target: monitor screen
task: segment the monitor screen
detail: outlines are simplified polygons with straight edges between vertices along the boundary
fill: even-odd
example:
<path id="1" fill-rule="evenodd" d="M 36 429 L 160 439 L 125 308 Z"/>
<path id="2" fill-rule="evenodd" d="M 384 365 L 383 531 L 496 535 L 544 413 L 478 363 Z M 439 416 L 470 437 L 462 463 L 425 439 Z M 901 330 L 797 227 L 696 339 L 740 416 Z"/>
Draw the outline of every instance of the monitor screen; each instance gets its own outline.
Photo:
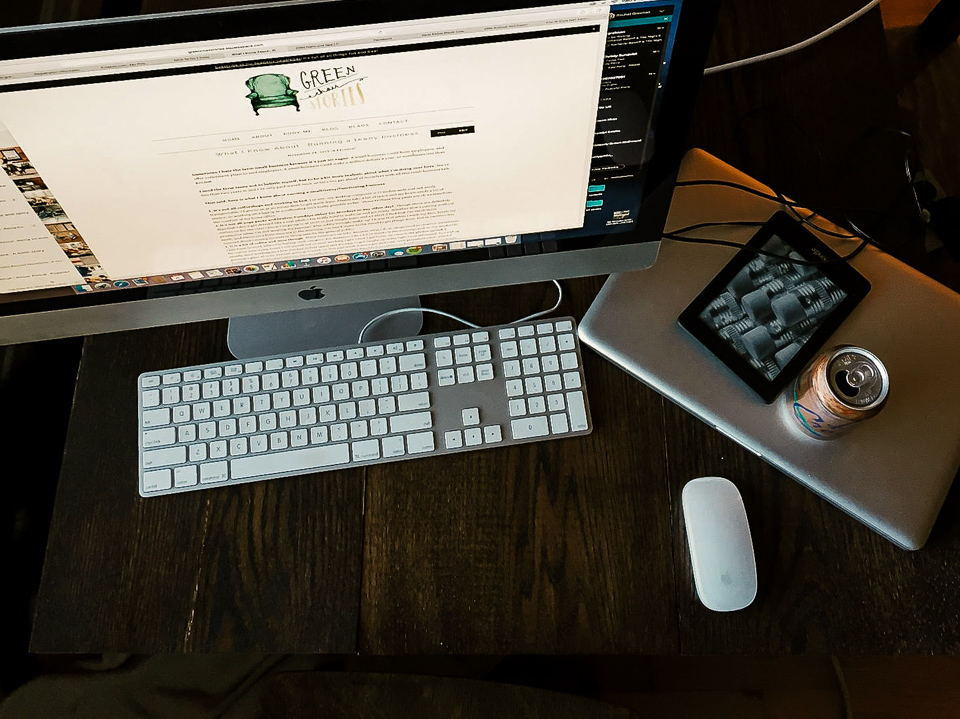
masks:
<path id="1" fill-rule="evenodd" d="M 326 301 L 338 303 L 611 271 L 652 262 L 682 147 L 682 132 L 702 66 L 712 16 L 695 0 L 591 1 L 554 4 L 467 2 L 456 16 L 434 3 L 386 4 L 378 2 L 293 3 L 5 31 L 0 59 L 0 326 L 5 343 L 294 307 L 304 286 L 324 282 Z"/>

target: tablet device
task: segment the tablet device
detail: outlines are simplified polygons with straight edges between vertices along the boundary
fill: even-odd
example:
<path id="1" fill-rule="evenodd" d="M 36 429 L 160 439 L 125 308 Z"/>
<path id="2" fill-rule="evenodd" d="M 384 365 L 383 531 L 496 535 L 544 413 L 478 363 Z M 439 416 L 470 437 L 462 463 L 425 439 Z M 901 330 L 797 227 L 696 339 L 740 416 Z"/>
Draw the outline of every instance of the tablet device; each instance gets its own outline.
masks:
<path id="1" fill-rule="evenodd" d="M 788 213 L 778 211 L 680 314 L 679 323 L 769 404 L 799 373 L 833 332 L 870 290 L 870 283 Z"/>

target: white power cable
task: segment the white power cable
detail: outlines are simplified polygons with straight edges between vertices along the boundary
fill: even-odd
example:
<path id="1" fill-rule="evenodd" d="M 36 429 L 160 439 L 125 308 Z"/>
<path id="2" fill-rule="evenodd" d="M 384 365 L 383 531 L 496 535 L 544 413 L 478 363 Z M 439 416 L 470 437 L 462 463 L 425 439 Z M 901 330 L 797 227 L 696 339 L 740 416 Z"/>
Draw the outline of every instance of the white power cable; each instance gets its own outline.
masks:
<path id="1" fill-rule="evenodd" d="M 409 313 L 428 313 L 443 316 L 454 320 L 474 329 L 479 329 L 479 325 L 447 312 L 429 308 L 413 307 L 411 308 L 400 308 L 383 312 L 366 323 L 359 333 L 358 344 L 362 343 L 364 335 L 371 326 L 390 316 Z M 516 324 L 538 318 L 554 312 L 560 305 L 563 295 L 562 288 L 557 280 L 552 280 L 558 291 L 557 300 L 551 308 L 541 311 L 513 321 L 507 324 Z"/>
<path id="2" fill-rule="evenodd" d="M 731 62 L 706 68 L 704 74 L 711 74 L 773 59 L 801 50 L 816 43 L 858 19 L 879 4 L 881 0 L 871 0 L 867 5 L 838 23 L 818 34 L 803 41 L 781 49 Z"/>

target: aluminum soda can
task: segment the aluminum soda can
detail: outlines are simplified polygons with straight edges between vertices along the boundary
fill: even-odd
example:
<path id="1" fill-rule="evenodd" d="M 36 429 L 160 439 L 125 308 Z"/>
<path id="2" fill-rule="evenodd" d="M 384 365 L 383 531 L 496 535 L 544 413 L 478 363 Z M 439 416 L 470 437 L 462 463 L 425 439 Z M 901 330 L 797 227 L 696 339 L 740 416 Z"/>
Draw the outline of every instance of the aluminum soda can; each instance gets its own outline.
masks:
<path id="1" fill-rule="evenodd" d="M 814 359 L 796 380 L 793 395 L 793 413 L 800 425 L 809 435 L 818 439 L 833 439 L 852 428 L 862 421 L 876 415 L 884 407 L 889 391 L 889 378 L 886 368 L 874 354 L 864 349 L 848 345 L 839 345 L 824 351 Z"/>

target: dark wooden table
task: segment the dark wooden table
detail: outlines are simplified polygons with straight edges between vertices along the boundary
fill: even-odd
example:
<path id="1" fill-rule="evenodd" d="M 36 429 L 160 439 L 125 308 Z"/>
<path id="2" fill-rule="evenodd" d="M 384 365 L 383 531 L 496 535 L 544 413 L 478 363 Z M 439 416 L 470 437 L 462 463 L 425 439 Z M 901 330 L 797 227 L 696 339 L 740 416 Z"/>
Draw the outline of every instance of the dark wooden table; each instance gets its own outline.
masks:
<path id="1" fill-rule="evenodd" d="M 595 431 L 587 437 L 460 454 L 143 500 L 136 493 L 134 378 L 145 370 L 227 359 L 223 321 L 87 338 L 85 343 L 32 637 L 31 650 L 61 652 L 203 650 L 393 654 L 613 653 L 950 652 L 960 649 L 960 496 L 952 491 L 927 547 L 913 554 L 897 548 L 587 350 L 584 360 Z M 690 142 L 815 207 L 870 203 L 882 209 L 898 189 L 896 147 L 868 144 L 876 130 L 898 122 L 878 12 L 795 57 L 705 78 Z M 726 615 L 708 612 L 696 600 L 677 497 L 687 480 L 712 473 L 737 480 L 755 533 L 760 587 L 756 602 L 744 611 Z M 710 61 L 717 62 L 768 50 L 807 37 L 860 7 L 860 0 L 772 3 L 757 0 L 730 0 L 723 8 Z M 490 325 L 509 321 L 552 302 L 551 286 L 539 285 L 430 297 L 427 303 Z M 582 317 L 603 280 L 593 278 L 565 282 L 563 313 Z M 428 329 L 453 328 L 443 320 L 429 319 Z"/>

